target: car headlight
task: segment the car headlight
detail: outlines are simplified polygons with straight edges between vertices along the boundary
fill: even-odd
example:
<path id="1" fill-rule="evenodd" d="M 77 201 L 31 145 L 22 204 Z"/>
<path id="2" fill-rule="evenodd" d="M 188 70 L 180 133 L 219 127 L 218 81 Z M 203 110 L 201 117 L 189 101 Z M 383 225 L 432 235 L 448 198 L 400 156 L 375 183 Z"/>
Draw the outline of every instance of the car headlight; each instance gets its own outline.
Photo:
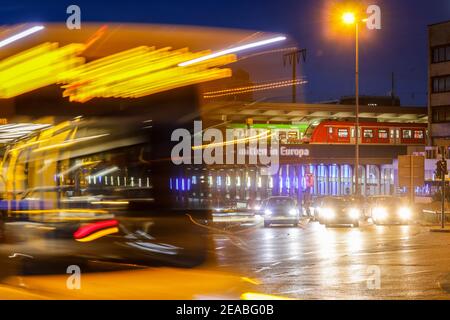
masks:
<path id="1" fill-rule="evenodd" d="M 294 208 L 292 208 L 289 210 L 289 214 L 292 215 L 297 215 L 299 213 L 298 209 Z"/>
<path id="2" fill-rule="evenodd" d="M 272 215 L 272 211 L 268 209 L 267 209 L 264 211 L 265 215 Z"/>
<path id="3" fill-rule="evenodd" d="M 349 215 L 351 219 L 358 219 L 360 217 L 360 213 L 359 209 L 355 208 L 351 208 L 349 211 Z"/>
<path id="4" fill-rule="evenodd" d="M 410 219 L 412 215 L 411 209 L 407 207 L 402 207 L 401 209 L 400 207 L 399 213 L 400 217 L 405 220 Z"/>
<path id="5" fill-rule="evenodd" d="M 373 218 L 375 218 L 377 220 L 382 220 L 387 218 L 387 212 L 385 208 L 378 207 L 373 210 Z"/>
<path id="6" fill-rule="evenodd" d="M 326 219 L 333 219 L 335 217 L 335 213 L 333 209 L 329 208 L 323 208 L 325 209 L 321 209 L 320 214 Z"/>

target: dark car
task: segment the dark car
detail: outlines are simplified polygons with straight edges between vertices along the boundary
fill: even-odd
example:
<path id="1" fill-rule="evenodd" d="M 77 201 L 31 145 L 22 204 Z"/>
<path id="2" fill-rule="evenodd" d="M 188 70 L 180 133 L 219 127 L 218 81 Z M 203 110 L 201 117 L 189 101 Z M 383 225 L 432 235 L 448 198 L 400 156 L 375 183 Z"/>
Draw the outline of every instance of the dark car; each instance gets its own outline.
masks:
<path id="1" fill-rule="evenodd" d="M 300 211 L 297 204 L 296 200 L 289 197 L 283 196 L 269 197 L 264 203 L 265 203 L 263 210 L 264 224 L 265 227 L 268 227 L 272 224 L 288 224 L 296 226 L 298 225 L 300 218 Z"/>
<path id="2" fill-rule="evenodd" d="M 308 216 L 315 221 L 317 221 L 321 222 L 319 218 L 319 211 L 318 211 L 321 205 L 322 201 L 325 197 L 323 196 L 317 196 L 313 198 L 305 204 L 305 212 L 306 210 Z"/>
<path id="3" fill-rule="evenodd" d="M 351 225 L 354 227 L 359 227 L 359 222 L 362 217 L 361 208 L 361 203 L 359 199 L 352 197 L 328 197 L 322 199 L 320 207 L 318 207 L 319 217 L 319 222 L 326 225 L 327 227 L 333 225 Z"/>
<path id="4" fill-rule="evenodd" d="M 376 225 L 391 224 L 408 224 L 412 222 L 414 217 L 414 208 L 410 204 L 408 198 L 395 196 L 381 196 L 376 198 L 371 202 L 369 211 L 370 209 L 372 220 Z"/>

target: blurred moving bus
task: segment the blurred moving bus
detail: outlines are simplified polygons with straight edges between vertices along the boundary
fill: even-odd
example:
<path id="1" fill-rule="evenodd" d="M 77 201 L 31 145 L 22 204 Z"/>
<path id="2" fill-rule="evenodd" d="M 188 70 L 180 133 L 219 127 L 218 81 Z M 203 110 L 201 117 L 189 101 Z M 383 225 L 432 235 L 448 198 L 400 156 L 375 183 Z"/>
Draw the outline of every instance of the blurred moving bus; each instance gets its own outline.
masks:
<path id="1" fill-rule="evenodd" d="M 2 216 L 0 223 L 0 297 L 20 297 L 25 295 L 23 286 L 29 287 L 28 296 L 44 293 L 45 298 L 132 298 L 183 299 L 215 297 L 256 297 L 245 293 L 256 282 L 239 276 L 215 271 L 209 262 L 214 259 L 209 233 L 210 210 L 193 204 L 170 188 L 170 177 L 176 177 L 186 169 L 171 162 L 171 151 L 176 142 L 170 141 L 174 129 L 184 128 L 192 132 L 194 120 L 202 120 L 198 107 L 206 100 L 204 92 L 252 85 L 251 70 L 243 66 L 247 59 L 233 63 L 233 76 L 227 79 L 182 87 L 170 87 L 167 78 L 147 78 L 166 85 L 169 90 L 137 98 L 93 98 L 83 103 L 75 103 L 62 94 L 63 88 L 57 83 L 14 97 L 14 111 L 20 120 L 28 116 L 27 122 L 51 116 L 52 126 L 29 134 L 7 145 L 1 167 L 1 194 L 0 209 Z M 188 47 L 190 52 L 216 51 L 247 42 L 270 39 L 276 36 L 259 32 L 176 26 L 153 25 L 109 24 L 106 32 L 103 25 L 84 23 L 82 30 L 68 30 L 64 24 L 48 24 L 41 36 L 29 40 L 28 45 L 38 45 L 43 41 L 59 43 L 60 47 L 75 43 L 89 43 L 81 55 L 88 62 L 143 46 L 165 50 L 170 47 L 180 53 Z M 66 289 L 67 271 L 70 266 L 79 267 L 84 276 L 81 290 L 70 291 Z M 16 46 L 10 46 L 2 53 L 7 57 L 18 54 Z M 253 102 L 253 94 L 247 92 L 237 98 Z M 270 54 L 253 57 L 265 65 Z M 279 78 L 264 73 L 264 82 Z M 235 96 L 224 96 L 225 101 L 234 101 Z M 253 71 L 261 70 L 252 61 Z M 178 73 L 170 74 L 173 80 L 177 80 Z M 127 64 L 120 71 L 127 72 Z M 20 287 L 22 291 L 12 292 Z"/>
<path id="2" fill-rule="evenodd" d="M 1 259 L 4 266 L 0 275 L 9 290 L 20 282 L 25 283 L 40 297 L 52 298 L 183 299 L 216 297 L 231 298 L 248 297 L 243 295 L 254 282 L 236 275 L 214 271 L 211 261 L 210 238 L 208 234 L 209 209 L 195 209 L 171 192 L 169 182 L 183 167 L 172 164 L 170 154 L 173 143 L 170 138 L 172 131 L 177 128 L 192 129 L 193 119 L 198 117 L 191 99 L 182 105 L 176 103 L 163 111 L 145 112 L 141 109 L 132 110 L 128 109 L 104 116 L 78 117 L 36 132 L 7 146 L 2 164 L 4 187 L 2 204 L 3 220 L 0 240 L 8 246 L 0 246 Z M 68 291 L 65 287 L 68 266 L 78 266 L 83 273 L 83 285 L 81 291 Z M 18 289 L 15 295 L 20 298 L 30 294 Z M 0 294 L 5 287 L 1 285 Z"/>

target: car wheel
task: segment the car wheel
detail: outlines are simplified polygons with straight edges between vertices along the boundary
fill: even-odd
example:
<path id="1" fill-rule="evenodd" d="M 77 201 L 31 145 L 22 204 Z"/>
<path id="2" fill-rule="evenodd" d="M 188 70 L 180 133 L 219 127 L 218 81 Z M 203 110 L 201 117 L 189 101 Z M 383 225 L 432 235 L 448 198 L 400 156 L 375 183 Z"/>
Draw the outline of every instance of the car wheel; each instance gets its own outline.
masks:
<path id="1" fill-rule="evenodd" d="M 264 227 L 267 227 L 265 228 L 270 227 L 270 223 L 268 222 L 264 222 Z"/>
<path id="2" fill-rule="evenodd" d="M 358 228 L 360 225 L 359 221 L 355 222 L 354 221 L 353 226 L 354 228 Z"/>

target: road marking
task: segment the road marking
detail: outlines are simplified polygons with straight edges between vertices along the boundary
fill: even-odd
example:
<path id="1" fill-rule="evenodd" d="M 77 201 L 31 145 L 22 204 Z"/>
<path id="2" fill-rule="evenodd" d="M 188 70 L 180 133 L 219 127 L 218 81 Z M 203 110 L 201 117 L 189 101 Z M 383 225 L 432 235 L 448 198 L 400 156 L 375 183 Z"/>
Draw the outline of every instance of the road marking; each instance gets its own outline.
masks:
<path id="1" fill-rule="evenodd" d="M 405 276 L 413 275 L 422 273 L 426 273 L 433 272 L 433 270 L 421 270 L 423 271 L 419 271 L 407 273 L 402 274 Z"/>

